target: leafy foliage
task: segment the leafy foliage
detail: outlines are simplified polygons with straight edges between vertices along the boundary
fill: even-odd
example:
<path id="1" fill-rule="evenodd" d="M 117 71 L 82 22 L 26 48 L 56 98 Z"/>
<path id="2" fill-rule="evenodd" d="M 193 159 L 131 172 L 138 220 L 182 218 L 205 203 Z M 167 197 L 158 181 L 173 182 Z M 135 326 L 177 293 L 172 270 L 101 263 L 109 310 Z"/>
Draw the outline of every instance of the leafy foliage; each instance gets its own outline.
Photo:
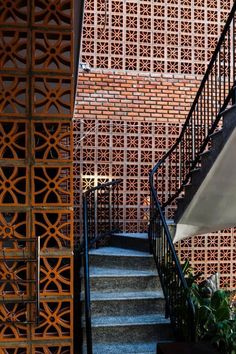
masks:
<path id="1" fill-rule="evenodd" d="M 183 266 L 183 270 L 189 287 L 189 292 L 195 308 L 195 319 L 196 337 L 198 341 L 209 341 L 219 348 L 220 353 L 225 354 L 236 354 L 236 316 L 235 312 L 232 308 L 230 301 L 230 296 L 229 292 L 219 289 L 212 292 L 206 285 L 205 282 L 199 283 L 198 284 L 199 274 L 195 275 L 192 270 L 188 261 L 187 260 Z"/>

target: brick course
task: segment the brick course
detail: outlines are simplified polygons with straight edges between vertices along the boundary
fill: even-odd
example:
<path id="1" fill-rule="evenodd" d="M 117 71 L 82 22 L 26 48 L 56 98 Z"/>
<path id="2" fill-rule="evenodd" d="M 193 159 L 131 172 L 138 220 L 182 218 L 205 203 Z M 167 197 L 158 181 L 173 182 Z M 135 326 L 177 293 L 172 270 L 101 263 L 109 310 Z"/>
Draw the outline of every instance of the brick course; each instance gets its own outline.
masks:
<path id="1" fill-rule="evenodd" d="M 76 102 L 76 107 L 74 117 L 77 119 L 112 119 L 123 120 L 146 121 L 151 121 L 155 122 L 161 120 L 168 122 L 181 122 L 186 119 L 186 115 L 199 87 L 200 77 L 192 76 L 178 75 L 176 78 L 175 75 L 166 75 L 148 74 L 140 76 L 124 72 L 110 72 L 106 73 L 106 71 L 95 70 L 91 73 L 80 73 L 78 87 Z"/>

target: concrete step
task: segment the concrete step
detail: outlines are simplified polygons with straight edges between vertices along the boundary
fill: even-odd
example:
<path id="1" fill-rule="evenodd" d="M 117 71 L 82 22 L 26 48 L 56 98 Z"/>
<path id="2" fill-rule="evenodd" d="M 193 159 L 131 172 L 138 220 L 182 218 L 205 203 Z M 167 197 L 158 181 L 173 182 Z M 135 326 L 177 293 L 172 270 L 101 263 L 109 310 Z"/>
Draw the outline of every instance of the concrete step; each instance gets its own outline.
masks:
<path id="1" fill-rule="evenodd" d="M 93 349 L 93 354 L 156 354 L 156 342 L 152 342 L 148 343 L 117 343 L 98 343 L 94 344 Z M 86 349 L 84 346 L 83 353 L 83 354 L 87 354 Z"/>
<path id="2" fill-rule="evenodd" d="M 125 270 L 106 268 L 96 268 L 92 267 L 94 268 L 90 268 L 90 283 L 91 291 L 115 292 L 116 293 L 122 291 L 135 291 L 156 290 L 160 289 L 160 283 L 159 278 L 156 271 L 149 270 L 145 271 L 129 270 Z"/>
<path id="3" fill-rule="evenodd" d="M 90 267 L 125 269 L 148 270 L 155 269 L 154 267 L 153 256 L 148 252 L 139 251 L 135 250 L 130 250 L 122 248 L 114 247 L 102 247 L 102 248 L 90 250 L 89 259 L 90 257 Z"/>
<path id="4" fill-rule="evenodd" d="M 97 343 L 101 343 L 120 342 L 122 338 L 122 343 L 150 342 L 169 339 L 172 335 L 169 321 L 163 316 L 157 315 L 144 315 L 142 316 L 110 316 L 100 317 L 93 319 L 92 324 L 93 341 Z"/>
<path id="5" fill-rule="evenodd" d="M 115 240 L 113 247 L 102 247 L 98 249 L 92 249 L 89 254 L 90 262 L 91 311 L 92 319 L 93 353 L 102 354 L 110 353 L 115 354 L 125 353 L 148 354 L 155 353 L 157 341 L 167 341 L 173 338 L 169 321 L 164 317 L 165 309 L 165 302 L 154 260 L 152 255 L 144 248 L 135 249 L 136 245 L 131 244 L 138 242 L 148 243 L 147 234 L 123 234 L 121 237 L 120 233 Z"/>
<path id="6" fill-rule="evenodd" d="M 93 317 L 94 318 L 98 316 L 123 316 L 128 315 L 132 316 L 149 314 L 153 314 L 157 313 L 164 314 L 165 303 L 162 291 L 145 291 L 143 292 L 138 291 L 134 292 L 125 292 L 115 293 L 95 292 L 91 293 L 91 309 Z"/>
<path id="7" fill-rule="evenodd" d="M 215 132 L 210 135 L 211 140 L 212 144 L 212 149 L 218 148 L 220 146 L 224 143 L 223 130 L 224 129 L 219 129 L 221 130 L 216 130 Z"/>
<path id="8" fill-rule="evenodd" d="M 147 252 L 149 252 L 149 247 L 148 234 L 146 233 L 114 233 L 111 238 L 110 240 L 110 244 L 112 247 L 116 247 L 123 248 L 131 250 L 137 250 Z"/>

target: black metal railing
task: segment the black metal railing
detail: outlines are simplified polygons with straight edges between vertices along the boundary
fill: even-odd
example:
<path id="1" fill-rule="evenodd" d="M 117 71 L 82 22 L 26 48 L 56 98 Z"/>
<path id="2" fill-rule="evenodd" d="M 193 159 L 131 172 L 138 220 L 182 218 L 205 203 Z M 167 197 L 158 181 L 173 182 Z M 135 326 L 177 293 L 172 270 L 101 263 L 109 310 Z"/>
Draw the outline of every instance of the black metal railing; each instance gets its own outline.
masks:
<path id="1" fill-rule="evenodd" d="M 236 1 L 233 6 L 207 69 L 179 137 L 171 148 L 154 167 L 149 176 L 151 196 L 149 237 L 152 251 L 156 261 L 166 299 L 168 313 L 176 330 L 182 337 L 194 339 L 193 329 L 191 325 L 194 321 L 194 310 L 190 300 L 187 295 L 187 286 L 172 241 L 171 233 L 165 218 L 172 218 L 176 200 L 191 177 L 191 172 L 200 165 L 201 154 L 210 147 L 211 135 L 222 126 L 222 113 L 231 103 L 235 104 L 236 70 L 236 62 L 235 58 L 236 38 L 235 21 Z M 185 311 L 179 311 L 183 305 L 187 307 Z"/>
<path id="2" fill-rule="evenodd" d="M 235 94 L 236 72 L 236 62 L 235 58 L 236 38 L 235 17 L 236 3 L 235 1 L 215 50 L 209 64 L 186 120 L 179 136 L 175 143 L 156 165 L 154 169 L 156 170 L 154 183 L 158 192 L 158 197 L 160 202 L 163 207 L 168 205 L 177 198 L 183 189 L 183 186 L 188 183 L 191 175 L 191 170 L 198 166 L 202 152 L 206 149 L 210 141 L 210 136 L 222 123 L 222 113 L 230 103 Z M 168 181 L 168 188 L 163 190 L 162 186 Z"/>
<path id="3" fill-rule="evenodd" d="M 89 249 L 93 246 L 98 247 L 101 242 L 107 237 L 111 236 L 111 234 L 119 230 L 119 185 L 122 180 L 113 180 L 113 181 L 99 185 L 87 191 L 83 194 L 83 239 L 82 248 L 84 267 L 84 292 L 85 296 L 84 300 L 85 304 L 86 334 L 87 350 L 88 354 L 93 354 L 92 341 L 91 318 L 90 284 L 89 271 Z"/>
<path id="4" fill-rule="evenodd" d="M 154 256 L 166 302 L 166 316 L 170 318 L 176 338 L 182 340 L 195 341 L 194 307 L 188 293 L 188 289 L 186 281 L 183 274 L 181 266 L 173 245 L 170 228 L 166 220 L 160 204 L 157 199 L 153 181 L 153 174 L 151 171 L 150 176 L 151 195 L 150 202 L 150 214 L 149 237 L 151 251 Z"/>

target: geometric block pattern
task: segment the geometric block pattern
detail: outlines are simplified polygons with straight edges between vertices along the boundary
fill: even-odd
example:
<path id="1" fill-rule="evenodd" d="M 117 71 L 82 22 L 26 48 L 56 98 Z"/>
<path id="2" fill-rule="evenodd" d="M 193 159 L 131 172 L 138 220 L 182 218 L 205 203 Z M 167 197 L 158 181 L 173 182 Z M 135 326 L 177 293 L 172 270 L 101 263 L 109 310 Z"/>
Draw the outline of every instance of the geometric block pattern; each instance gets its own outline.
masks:
<path id="1" fill-rule="evenodd" d="M 75 204 L 78 208 L 81 207 L 82 199 L 80 193 L 100 183 L 107 182 L 113 179 L 123 179 L 119 187 L 119 211 L 120 229 L 129 232 L 146 231 L 149 217 L 149 196 L 148 173 L 156 161 L 159 154 L 164 152 L 179 134 L 181 124 L 176 124 L 126 121 L 110 120 L 76 120 L 74 123 L 74 139 L 76 143 L 75 148 L 74 173 Z M 81 216 L 79 212 L 75 214 L 77 237 L 79 237 L 79 220 L 81 220 Z"/>
<path id="2" fill-rule="evenodd" d="M 73 353 L 73 213 L 73 199 L 72 164 L 73 156 L 72 127 L 74 78 L 72 77 L 74 65 L 73 20 L 73 0 L 8 0 L 0 2 L 0 228 L 0 353 L 8 354 L 51 353 L 57 354 Z"/>
<path id="3" fill-rule="evenodd" d="M 185 259 L 189 259 L 196 273 L 202 273 L 204 278 L 217 272 L 220 274 L 220 287 L 228 289 L 236 289 L 236 256 L 235 252 L 236 236 L 236 228 L 230 228 L 225 230 L 198 236 L 179 242 L 177 248 L 180 259 L 184 262 Z"/>
<path id="4" fill-rule="evenodd" d="M 199 0 L 195 1 L 189 0 L 166 0 L 154 1 L 141 0 L 137 2 L 132 0 L 127 1 L 117 0 L 106 2 L 102 0 L 86 0 L 82 49 L 82 61 L 88 62 L 92 68 L 127 70 L 149 72 L 188 74 L 203 75 L 214 50 L 223 27 L 234 0 L 227 1 L 223 0 L 210 0 L 206 2 Z"/>
<path id="5" fill-rule="evenodd" d="M 134 121 L 78 119 L 74 121 L 75 158 L 74 165 L 74 185 L 76 210 L 74 215 L 75 219 L 75 235 L 78 241 L 81 236 L 81 227 L 80 223 L 82 210 L 82 204 L 81 192 L 95 186 L 99 183 L 107 182 L 113 179 L 122 179 L 119 189 L 119 208 L 118 213 L 120 231 L 129 232 L 147 232 L 149 217 L 149 195 L 148 172 L 170 146 L 172 146 L 181 129 L 180 123 Z M 181 263 L 188 259 L 196 272 L 202 273 L 206 277 L 216 272 L 220 273 L 220 287 L 231 289 L 236 289 L 236 255 L 235 251 L 236 237 L 236 229 L 228 229 L 219 232 L 196 236 L 185 240 L 177 244 L 176 247 Z M 164 184 L 160 185 L 157 180 L 159 190 L 174 191 L 176 186 L 171 186 L 168 181 L 168 168 L 162 170 Z M 174 206 L 169 212 L 169 218 L 173 215 Z"/>

